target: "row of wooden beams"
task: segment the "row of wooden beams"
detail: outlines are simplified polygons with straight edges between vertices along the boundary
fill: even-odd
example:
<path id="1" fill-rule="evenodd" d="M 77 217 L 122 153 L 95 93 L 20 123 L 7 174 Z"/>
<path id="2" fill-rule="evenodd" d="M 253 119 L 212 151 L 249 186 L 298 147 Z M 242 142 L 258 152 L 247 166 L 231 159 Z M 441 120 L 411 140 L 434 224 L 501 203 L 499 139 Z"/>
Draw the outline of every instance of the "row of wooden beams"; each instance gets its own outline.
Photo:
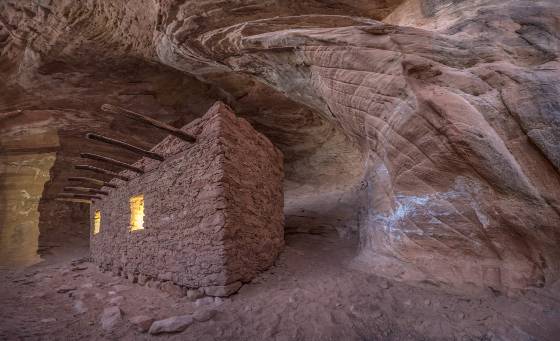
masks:
<path id="1" fill-rule="evenodd" d="M 108 175 L 125 181 L 131 180 L 127 177 L 117 173 L 97 167 L 89 165 L 77 165 L 76 164 L 75 169 L 82 170 L 87 170 L 92 171 L 96 173 Z"/>
<path id="2" fill-rule="evenodd" d="M 197 142 L 195 137 L 179 129 L 160 121 L 124 108 L 108 104 L 104 104 L 101 108 L 104 111 L 109 113 L 123 115 L 129 118 L 151 125 L 183 140 L 192 143 Z M 77 186 L 68 186 L 64 188 L 67 193 L 61 193 L 62 198 L 57 198 L 57 200 L 79 202 L 79 200 L 102 199 L 97 195 L 108 195 L 108 192 L 93 188 Z M 163 161 L 164 157 L 160 154 L 131 145 L 125 142 L 97 134 L 93 133 L 86 134 L 87 139 L 98 141 L 122 148 L 155 160 Z M 145 173 L 142 169 L 124 162 L 108 157 L 91 153 L 80 153 L 80 157 L 103 162 L 124 168 L 140 174 Z M 76 165 L 74 169 L 93 171 L 93 172 L 106 175 L 126 181 L 131 180 L 127 177 L 105 169 L 89 165 Z M 69 177 L 68 181 L 76 181 L 88 183 L 100 186 L 105 186 L 117 189 L 116 185 L 97 179 L 86 177 Z M 16 115 L 22 112 L 8 114 Z M 68 193 L 69 192 L 79 192 L 77 193 Z"/>
<path id="3" fill-rule="evenodd" d="M 155 160 L 162 161 L 165 159 L 162 155 L 134 146 L 122 141 L 103 136 L 98 134 L 92 133 L 85 134 L 87 139 L 95 140 L 119 147 L 128 150 Z"/>
<path id="4" fill-rule="evenodd" d="M 124 108 L 108 104 L 104 104 L 101 108 L 103 111 L 114 114 L 120 114 L 130 118 L 153 126 L 157 128 L 165 131 L 185 141 L 192 143 L 196 141 L 195 137 L 181 130 L 163 122 L 153 119 L 149 117 Z"/>
<path id="5" fill-rule="evenodd" d="M 139 168 L 129 164 L 107 157 L 95 154 L 89 153 L 79 153 L 82 158 L 90 159 L 103 162 L 121 167 L 135 172 L 141 174 L 145 173 L 144 172 L 143 170 Z"/>
<path id="6" fill-rule="evenodd" d="M 100 186 L 104 186 L 112 188 L 117 188 L 117 186 L 113 184 L 97 179 L 88 177 L 69 177 L 68 180 L 71 181 L 75 181 L 88 183 L 93 184 Z"/>
<path id="7" fill-rule="evenodd" d="M 66 186 L 68 187 L 64 187 L 64 191 L 67 192 L 74 192 L 85 193 L 94 194 L 106 195 L 110 194 L 106 191 L 101 190 L 93 188 L 77 186 Z"/>

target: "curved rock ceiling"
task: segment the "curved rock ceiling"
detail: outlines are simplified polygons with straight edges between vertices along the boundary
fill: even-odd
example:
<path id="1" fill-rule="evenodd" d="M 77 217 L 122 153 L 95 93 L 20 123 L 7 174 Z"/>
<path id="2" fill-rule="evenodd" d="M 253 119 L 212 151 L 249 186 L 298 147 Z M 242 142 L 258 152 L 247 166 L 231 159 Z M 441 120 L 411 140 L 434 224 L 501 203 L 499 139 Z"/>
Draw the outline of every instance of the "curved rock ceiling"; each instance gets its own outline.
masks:
<path id="1" fill-rule="evenodd" d="M 296 231 L 335 228 L 343 235 L 359 235 L 359 251 L 354 267 L 403 280 L 436 283 L 463 290 L 492 286 L 497 291 L 544 285 L 557 280 L 560 270 L 560 178 L 560 5 L 557 1 L 489 0 L 358 0 L 174 1 L 170 0 L 100 1 L 49 1 L 25 2 L 10 0 L 0 3 L 0 103 L 3 155 L 57 154 L 38 207 L 42 217 L 40 244 L 44 247 L 87 234 L 87 227 L 68 223 L 68 216 L 80 216 L 80 209 L 63 207 L 52 200 L 65 184 L 81 151 L 97 150 L 131 162 L 135 158 L 82 139 L 85 132 L 96 131 L 148 147 L 164 137 L 156 131 L 100 112 L 103 102 L 124 106 L 179 126 L 202 114 L 216 99 L 224 100 L 281 148 L 286 158 L 286 229 Z M 19 188 L 28 180 L 11 177 L 6 170 L 4 188 Z M 5 191 L 4 202 L 14 202 L 16 191 Z M 48 136 L 58 136 L 57 144 L 40 144 Z M 23 108 L 22 114 L 8 113 Z"/>

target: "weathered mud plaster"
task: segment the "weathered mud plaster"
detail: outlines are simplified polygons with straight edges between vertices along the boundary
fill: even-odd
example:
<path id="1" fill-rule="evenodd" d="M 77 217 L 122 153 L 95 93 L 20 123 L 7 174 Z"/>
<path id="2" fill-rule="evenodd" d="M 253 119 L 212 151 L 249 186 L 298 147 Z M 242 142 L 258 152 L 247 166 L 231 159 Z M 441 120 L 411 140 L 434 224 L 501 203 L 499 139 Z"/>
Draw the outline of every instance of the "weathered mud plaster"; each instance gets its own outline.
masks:
<path id="1" fill-rule="evenodd" d="M 185 126 L 184 130 L 197 137 L 197 142 L 191 145 L 171 135 L 151 150 L 165 156 L 165 161 L 160 162 L 144 158 L 135 163 L 146 172 L 140 175 L 127 171 L 121 173 L 133 178 L 128 182 L 113 180 L 119 187 L 110 191 L 109 195 L 91 205 L 91 218 L 97 209 L 101 211 L 101 229 L 99 234 L 91 234 L 91 253 L 94 261 L 104 269 L 119 272 L 133 278 L 137 276 L 162 281 L 171 281 L 185 288 L 204 288 L 207 295 L 226 296 L 240 288 L 240 282 L 250 281 L 256 273 L 272 265 L 283 245 L 283 155 L 266 137 L 255 131 L 247 121 L 237 117 L 223 104 L 218 102 L 201 118 Z M 130 198 L 141 193 L 144 197 L 144 230 L 130 231 Z"/>

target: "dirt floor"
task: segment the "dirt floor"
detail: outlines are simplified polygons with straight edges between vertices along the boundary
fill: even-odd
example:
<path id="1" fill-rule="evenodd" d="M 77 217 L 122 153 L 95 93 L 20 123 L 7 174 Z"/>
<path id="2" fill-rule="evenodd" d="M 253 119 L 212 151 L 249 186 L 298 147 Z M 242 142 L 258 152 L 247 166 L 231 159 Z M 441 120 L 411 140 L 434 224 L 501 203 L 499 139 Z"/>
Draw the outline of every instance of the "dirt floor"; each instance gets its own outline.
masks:
<path id="1" fill-rule="evenodd" d="M 558 282 L 554 288 L 529 290 L 522 297 L 510 298 L 490 292 L 480 297 L 465 297 L 443 293 L 441 289 L 416 287 L 391 281 L 355 270 L 349 266 L 355 251 L 355 241 L 340 239 L 335 235 L 294 234 L 287 236 L 287 245 L 276 265 L 228 299 L 201 298 L 192 301 L 185 297 L 177 297 L 156 289 L 129 283 L 126 279 L 99 272 L 86 258 L 76 259 L 76 253 L 66 258 L 58 256 L 29 268 L 17 270 L 2 270 L 0 282 L 0 340 L 104 340 L 141 340 L 148 339 L 197 340 L 552 340 L 560 340 L 560 299 Z M 180 333 L 153 335 L 139 332 L 130 320 L 139 315 L 149 316 L 157 320 L 175 316 L 209 311 L 216 313 L 206 322 L 195 322 Z M 101 317 L 103 310 L 112 306 L 119 306 L 123 316 L 115 318 L 109 331 L 102 328 Z"/>

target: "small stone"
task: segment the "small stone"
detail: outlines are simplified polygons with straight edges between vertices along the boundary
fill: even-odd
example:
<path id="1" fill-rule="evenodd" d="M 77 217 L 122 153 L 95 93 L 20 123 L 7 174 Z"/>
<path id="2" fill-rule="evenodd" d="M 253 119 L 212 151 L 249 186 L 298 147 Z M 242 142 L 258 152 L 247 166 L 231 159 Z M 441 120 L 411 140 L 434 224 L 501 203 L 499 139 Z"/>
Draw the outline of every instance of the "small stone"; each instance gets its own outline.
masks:
<path id="1" fill-rule="evenodd" d="M 116 297 L 112 297 L 109 301 L 109 304 L 114 305 L 119 305 L 124 301 L 124 297 L 122 296 L 114 296 Z"/>
<path id="2" fill-rule="evenodd" d="M 44 277 L 47 277 L 47 275 L 41 273 L 37 273 L 32 276 L 33 280 L 41 281 Z"/>
<path id="3" fill-rule="evenodd" d="M 81 300 L 87 299 L 87 298 L 91 297 L 95 296 L 93 295 L 95 294 L 90 291 L 77 291 L 76 297 Z"/>
<path id="4" fill-rule="evenodd" d="M 234 282 L 224 286 L 215 286 L 205 287 L 204 290 L 205 294 L 209 296 L 216 296 L 220 297 L 229 296 L 236 292 L 241 288 L 242 284 L 242 283 L 238 281 L 239 282 Z"/>
<path id="5" fill-rule="evenodd" d="M 195 306 L 199 306 L 213 304 L 214 302 L 214 298 L 212 297 L 202 297 L 204 298 L 197 299 L 195 302 Z"/>
<path id="6" fill-rule="evenodd" d="M 180 297 L 184 296 L 183 295 L 183 291 L 181 287 L 171 282 L 163 282 L 160 287 L 160 290 L 169 294 L 173 296 Z"/>
<path id="7" fill-rule="evenodd" d="M 45 319 L 41 319 L 40 322 L 43 323 L 50 323 L 58 321 L 54 318 L 47 318 Z"/>
<path id="8" fill-rule="evenodd" d="M 126 273 L 126 278 L 129 283 L 136 283 L 138 279 L 136 275 L 132 273 L 128 273 L 127 275 Z"/>
<path id="9" fill-rule="evenodd" d="M 193 323 L 193 318 L 189 315 L 185 315 L 181 316 L 177 316 L 171 317 L 166 319 L 153 322 L 149 329 L 149 333 L 153 335 L 158 334 L 165 333 L 169 333 L 180 332 L 184 330 Z"/>
<path id="10" fill-rule="evenodd" d="M 204 296 L 204 291 L 200 289 L 188 289 L 186 292 L 186 294 L 187 298 L 193 301 L 198 299 Z"/>
<path id="11" fill-rule="evenodd" d="M 216 305 L 220 305 L 226 302 L 230 301 L 230 299 L 226 298 L 219 297 L 215 297 L 214 300 L 214 302 Z"/>
<path id="12" fill-rule="evenodd" d="M 74 304 L 73 309 L 79 314 L 83 314 L 87 312 L 88 310 L 85 304 L 82 300 L 77 300 Z"/>
<path id="13" fill-rule="evenodd" d="M 89 262 L 89 258 L 88 257 L 84 257 L 82 258 L 76 259 L 71 261 L 71 265 L 74 266 L 79 266 L 77 265 L 85 263 Z"/>
<path id="14" fill-rule="evenodd" d="M 167 273 L 160 274 L 158 275 L 158 279 L 162 281 L 171 281 L 172 279 L 172 273 L 170 272 L 165 272 Z"/>
<path id="15" fill-rule="evenodd" d="M 154 321 L 154 319 L 148 316 L 144 315 L 139 315 L 133 317 L 129 319 L 130 323 L 133 324 L 136 329 L 142 333 L 147 331 L 151 328 L 150 327 Z"/>
<path id="16" fill-rule="evenodd" d="M 159 288 L 161 284 L 159 281 L 155 280 L 149 280 L 151 281 L 147 281 L 146 286 L 150 288 L 152 288 L 159 289 Z"/>
<path id="17" fill-rule="evenodd" d="M 462 312 L 461 311 L 458 315 L 459 320 L 460 319 L 464 319 L 465 318 L 465 314 Z"/>
<path id="18" fill-rule="evenodd" d="M 125 291 L 130 289 L 130 287 L 125 285 L 116 285 L 112 287 L 115 292 L 120 292 Z"/>
<path id="19" fill-rule="evenodd" d="M 430 306 L 431 304 L 431 300 L 427 299 L 424 301 L 424 303 L 426 306 Z"/>
<path id="20" fill-rule="evenodd" d="M 140 285 L 145 285 L 149 279 L 146 275 L 140 274 L 139 274 L 137 279 L 137 283 Z"/>
<path id="21" fill-rule="evenodd" d="M 211 319 L 216 315 L 217 311 L 212 309 L 207 309 L 209 310 L 203 310 L 195 312 L 192 317 L 193 317 L 194 320 L 199 322 L 203 322 L 207 321 Z"/>
<path id="22" fill-rule="evenodd" d="M 56 289 L 57 294 L 58 293 L 65 293 L 76 290 L 77 288 L 74 286 L 62 286 Z"/>
<path id="23" fill-rule="evenodd" d="M 33 296 L 36 298 L 46 298 L 44 297 L 48 296 L 48 292 L 37 292 L 37 294 Z"/>
<path id="24" fill-rule="evenodd" d="M 113 329 L 119 321 L 121 321 L 122 317 L 122 313 L 119 307 L 115 306 L 113 306 L 104 309 L 102 314 L 101 317 L 101 324 L 103 329 L 107 331 L 109 331 Z"/>
<path id="25" fill-rule="evenodd" d="M 384 280 L 385 281 L 381 281 L 381 284 L 380 282 L 379 286 L 384 289 L 388 289 L 390 286 L 389 282 Z"/>
<path id="26" fill-rule="evenodd" d="M 372 314 L 372 317 L 376 319 L 381 317 L 384 314 L 381 311 L 377 310 L 378 311 L 374 311 Z"/>
<path id="27" fill-rule="evenodd" d="M 81 284 L 81 288 L 88 289 L 92 289 L 93 287 L 93 283 L 86 283 L 82 285 Z"/>

